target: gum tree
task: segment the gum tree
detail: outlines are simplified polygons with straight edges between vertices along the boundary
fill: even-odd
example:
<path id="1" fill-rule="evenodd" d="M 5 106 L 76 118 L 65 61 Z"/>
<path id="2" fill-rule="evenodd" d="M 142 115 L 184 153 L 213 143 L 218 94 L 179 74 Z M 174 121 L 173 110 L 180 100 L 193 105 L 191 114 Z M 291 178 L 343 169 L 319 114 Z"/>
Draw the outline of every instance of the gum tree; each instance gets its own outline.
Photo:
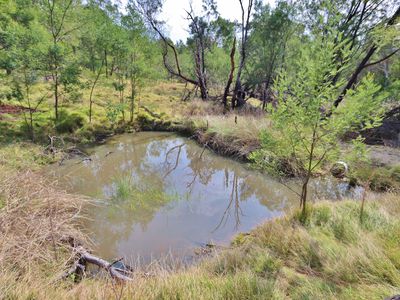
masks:
<path id="1" fill-rule="evenodd" d="M 24 123 L 27 133 L 32 141 L 35 141 L 34 127 L 35 121 L 34 114 L 47 97 L 47 93 L 43 93 L 35 87 L 42 74 L 40 60 L 43 50 L 43 45 L 45 42 L 45 35 L 43 29 L 39 26 L 37 18 L 37 11 L 33 5 L 27 1 L 22 1 L 10 6 L 4 13 L 3 18 L 9 21 L 7 35 L 12 37 L 12 47 L 7 48 L 7 57 L 12 57 L 12 67 L 12 71 L 6 68 L 7 73 L 11 76 L 11 89 L 14 96 L 21 104 L 24 108 L 23 111 Z"/>
<path id="2" fill-rule="evenodd" d="M 50 35 L 51 42 L 48 48 L 47 58 L 48 70 L 50 71 L 52 79 L 52 85 L 54 97 L 54 109 L 56 122 L 58 120 L 59 114 L 60 86 L 60 78 L 66 63 L 66 57 L 68 53 L 67 43 L 66 40 L 76 28 L 68 22 L 75 4 L 73 0 L 64 1 L 58 0 L 41 0 L 40 2 L 44 19 L 44 24 Z"/>

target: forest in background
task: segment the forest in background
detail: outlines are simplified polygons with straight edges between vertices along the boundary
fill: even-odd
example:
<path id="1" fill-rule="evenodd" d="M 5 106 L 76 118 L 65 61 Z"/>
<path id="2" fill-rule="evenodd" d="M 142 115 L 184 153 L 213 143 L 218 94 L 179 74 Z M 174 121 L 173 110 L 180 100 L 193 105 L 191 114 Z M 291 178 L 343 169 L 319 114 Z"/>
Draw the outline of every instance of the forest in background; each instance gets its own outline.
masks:
<path id="1" fill-rule="evenodd" d="M 296 78 L 304 67 L 306 56 L 314 56 L 323 50 L 332 51 L 323 59 L 333 68 L 329 79 L 336 87 L 333 107 L 339 106 L 347 91 L 352 88 L 368 73 L 374 73 L 374 81 L 388 93 L 385 103 L 389 116 L 400 110 L 397 104 L 399 79 L 398 28 L 396 19 L 400 13 L 395 1 L 278 1 L 273 8 L 258 1 L 240 2 L 242 10 L 242 20 L 235 22 L 222 18 L 214 1 L 210 0 L 204 1 L 202 12 L 194 11 L 189 3 L 185 13 L 189 23 L 187 41 L 172 42 L 165 30 L 163 21 L 159 19 L 163 1 L 129 1 L 126 7 L 107 1 L 2 1 L 1 13 L 0 52 L 0 65 L 3 82 L 0 101 L 4 104 L 12 100 L 19 100 L 24 106 L 39 108 L 45 100 L 53 99 L 54 118 L 57 122 L 64 101 L 82 101 L 82 90 L 90 90 L 90 104 L 96 100 L 91 98 L 99 77 L 111 78 L 112 85 L 120 95 L 121 113 L 132 111 L 136 97 L 142 87 L 156 80 L 176 79 L 195 88 L 196 92 L 203 100 L 220 101 L 227 107 L 235 108 L 243 106 L 248 98 L 257 98 L 265 104 L 277 101 L 273 85 L 277 77 L 284 72 L 288 78 Z M 32 97 L 32 86 L 44 82 L 46 90 Z"/>

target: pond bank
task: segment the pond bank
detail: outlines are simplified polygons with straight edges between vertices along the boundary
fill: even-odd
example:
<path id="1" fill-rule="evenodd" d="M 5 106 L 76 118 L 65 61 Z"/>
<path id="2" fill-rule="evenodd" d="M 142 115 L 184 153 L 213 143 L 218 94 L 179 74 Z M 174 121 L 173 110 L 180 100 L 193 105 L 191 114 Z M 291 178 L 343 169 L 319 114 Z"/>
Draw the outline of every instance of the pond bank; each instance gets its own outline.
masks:
<path id="1" fill-rule="evenodd" d="M 342 299 L 354 298 L 365 299 L 380 299 L 398 293 L 398 280 L 395 275 L 399 270 L 398 254 L 399 250 L 398 222 L 394 216 L 399 213 L 397 195 L 383 195 L 383 202 L 367 201 L 367 222 L 362 226 L 357 225 L 358 202 L 351 202 L 318 204 L 315 210 L 315 220 L 306 226 L 299 224 L 294 215 L 272 220 L 254 230 L 248 235 L 241 235 L 233 241 L 233 248 L 216 253 L 212 258 L 188 269 L 172 268 L 161 263 L 154 263 L 151 269 L 141 269 L 134 274 L 135 281 L 124 286 L 122 293 L 125 298 L 141 299 L 145 298 L 152 299 L 200 298 L 208 299 L 245 298 L 265 299 L 265 296 L 278 299 L 288 295 L 291 299 L 304 297 Z M 42 253 L 33 260 L 29 260 L 29 273 L 10 265 L 3 264 L 4 252 L 0 253 L 0 265 L 5 266 L 0 273 L 0 295 L 17 298 L 64 299 L 111 298 L 121 291 L 112 285 L 107 279 L 101 278 L 92 280 L 86 279 L 78 285 L 73 284 L 73 278 L 55 284 L 53 280 L 69 266 L 69 252 L 65 250 L 65 244 L 56 242 L 58 259 L 55 259 L 51 234 L 44 242 L 48 246 L 41 248 Z M 19 146 L 9 145 L 5 153 L 0 153 L 0 165 L 8 165 L 12 171 L 39 167 L 54 160 L 42 155 L 44 148 L 28 143 Z M 17 218 L 22 224 L 32 216 L 39 218 L 41 226 L 49 226 L 50 222 L 49 214 L 41 213 L 33 205 L 28 214 L 22 214 L 23 218 Z M 194 133 L 185 126 L 178 131 L 190 137 Z M 5 208 L 8 201 L 3 193 L 0 197 L 0 207 Z M 286 240 L 273 239 L 274 235 L 292 237 Z M 73 217 L 77 211 L 69 209 L 66 216 Z M 354 277 L 354 269 L 360 270 L 361 277 Z M 29 203 L 35 199 L 28 197 L 23 200 Z M 34 189 L 30 188 L 30 194 L 37 195 Z M 267 237 L 265 243 L 257 243 Z M 27 186 L 16 186 L 23 190 Z M 43 286 L 49 287 L 44 292 Z M 17 247 L 25 247 L 24 243 Z M 41 203 L 46 207 L 47 202 Z M 27 252 L 20 253 L 28 256 Z"/>
<path id="2" fill-rule="evenodd" d="M 250 154 L 260 148 L 260 132 L 269 128 L 269 124 L 264 115 L 257 116 L 251 115 L 230 114 L 224 115 L 208 115 L 190 116 L 173 121 L 164 113 L 155 113 L 143 106 L 143 111 L 139 113 L 136 126 L 137 130 L 148 131 L 161 131 L 176 132 L 194 140 L 204 147 L 210 149 L 219 154 L 228 157 L 234 158 L 243 162 L 251 162 L 250 158 Z M 351 168 L 347 176 L 347 180 L 355 185 L 368 186 L 372 190 L 377 192 L 396 191 L 400 191 L 400 149 L 383 146 L 367 146 L 369 153 L 369 157 L 372 164 L 366 164 Z M 329 165 L 323 173 L 327 175 L 330 171 Z M 347 145 L 343 145 L 343 155 L 345 155 Z M 287 162 L 283 162 L 282 166 L 286 166 L 291 170 L 290 166 L 287 166 Z M 293 175 L 289 173 L 289 177 Z"/>
<path id="3" fill-rule="evenodd" d="M 354 201 L 326 202 L 314 205 L 308 212 L 308 220 L 306 224 L 300 223 L 296 212 L 265 222 L 248 234 L 237 236 L 229 249 L 218 250 L 212 257 L 205 259 L 197 265 L 186 268 L 179 267 L 179 261 L 173 266 L 155 262 L 146 269 L 136 270 L 133 274 L 134 281 L 121 285 L 115 285 L 105 277 L 84 280 L 76 285 L 73 277 L 62 281 L 53 281 L 68 267 L 69 255 L 64 249 L 62 236 L 58 232 L 60 223 L 55 224 L 54 232 L 55 248 L 52 245 L 52 234 L 37 244 L 40 252 L 28 252 L 18 250 L 26 247 L 24 240 L 31 237 L 22 231 L 23 239 L 12 240 L 19 255 L 11 260 L 4 260 L 11 252 L 0 251 L 0 295 L 5 298 L 20 299 L 32 298 L 43 299 L 109 299 L 121 294 L 121 299 L 299 299 L 307 298 L 316 299 L 381 299 L 400 293 L 400 222 L 398 218 L 400 211 L 398 196 L 387 194 L 377 200 L 368 198 L 363 223 L 359 223 L 359 203 Z M 42 229 L 42 224 L 49 224 L 49 217 L 53 214 L 41 213 L 38 206 L 32 204 L 28 214 L 19 214 L 18 224 L 25 224 L 34 216 L 39 225 L 29 227 L 33 229 Z M 30 193 L 23 197 L 25 203 L 31 204 L 37 195 L 37 189 L 31 186 Z M 74 209 L 64 213 L 65 216 L 74 216 Z M 19 188 L 19 181 L 15 180 L 14 188 Z M 14 197 L 14 204 L 21 201 Z M 5 201 L 10 205 L 8 194 Z M 67 218 L 64 226 L 70 224 Z M 39 190 L 44 189 L 39 185 Z M 58 256 L 54 256 L 55 250 Z"/>

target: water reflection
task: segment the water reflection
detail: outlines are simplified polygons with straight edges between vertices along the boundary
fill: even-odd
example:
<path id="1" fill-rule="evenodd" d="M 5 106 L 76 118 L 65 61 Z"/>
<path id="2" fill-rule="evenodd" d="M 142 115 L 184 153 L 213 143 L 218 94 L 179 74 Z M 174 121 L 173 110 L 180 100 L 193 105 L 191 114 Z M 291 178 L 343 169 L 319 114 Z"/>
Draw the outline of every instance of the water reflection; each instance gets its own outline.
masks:
<path id="1" fill-rule="evenodd" d="M 61 184 L 70 191 L 91 196 L 99 200 L 100 205 L 90 208 L 88 214 L 92 220 L 85 224 L 96 242 L 99 254 L 109 259 L 121 256 L 133 258 L 139 255 L 146 260 L 170 253 L 175 256 L 191 255 L 194 246 L 212 241 L 219 243 L 227 243 L 235 232 L 248 230 L 265 220 L 282 214 L 287 206 L 298 205 L 297 197 L 290 189 L 270 178 L 257 172 L 248 170 L 239 163 L 216 155 L 188 140 L 169 133 L 159 133 L 150 132 L 118 136 L 93 150 L 90 161 L 80 162 L 76 160 L 67 161 L 64 166 L 52 166 L 51 171 Z M 313 195 L 321 197 L 342 197 L 346 192 L 346 188 L 329 181 L 313 183 Z M 295 183 L 289 183 L 290 188 L 296 188 Z"/>

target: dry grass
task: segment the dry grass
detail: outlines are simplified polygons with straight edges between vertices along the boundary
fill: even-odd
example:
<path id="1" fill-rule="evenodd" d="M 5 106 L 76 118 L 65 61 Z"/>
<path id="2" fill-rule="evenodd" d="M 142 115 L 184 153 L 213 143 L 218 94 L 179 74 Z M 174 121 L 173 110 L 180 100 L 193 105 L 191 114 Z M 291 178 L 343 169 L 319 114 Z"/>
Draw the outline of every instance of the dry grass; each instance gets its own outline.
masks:
<path id="1" fill-rule="evenodd" d="M 69 242 L 73 239 L 82 242 L 87 240 L 78 228 L 77 224 L 81 207 L 87 200 L 81 197 L 71 195 L 51 187 L 51 183 L 46 181 L 37 174 L 29 171 L 25 172 L 11 173 L 3 170 L 0 179 L 0 197 L 1 201 L 0 218 L 0 296 L 13 294 L 16 281 L 33 289 L 42 288 L 51 282 L 65 266 L 72 252 Z"/>
<path id="2" fill-rule="evenodd" d="M 212 115 L 196 116 L 191 118 L 195 125 L 195 127 L 201 129 L 198 133 L 200 144 L 206 144 L 213 149 L 222 154 L 231 156 L 243 159 L 247 159 L 248 155 L 260 147 L 260 135 L 261 131 L 270 129 L 270 124 L 268 120 L 265 116 L 260 116 L 258 117 L 251 114 L 245 114 L 239 115 L 231 113 L 224 115 Z"/>

